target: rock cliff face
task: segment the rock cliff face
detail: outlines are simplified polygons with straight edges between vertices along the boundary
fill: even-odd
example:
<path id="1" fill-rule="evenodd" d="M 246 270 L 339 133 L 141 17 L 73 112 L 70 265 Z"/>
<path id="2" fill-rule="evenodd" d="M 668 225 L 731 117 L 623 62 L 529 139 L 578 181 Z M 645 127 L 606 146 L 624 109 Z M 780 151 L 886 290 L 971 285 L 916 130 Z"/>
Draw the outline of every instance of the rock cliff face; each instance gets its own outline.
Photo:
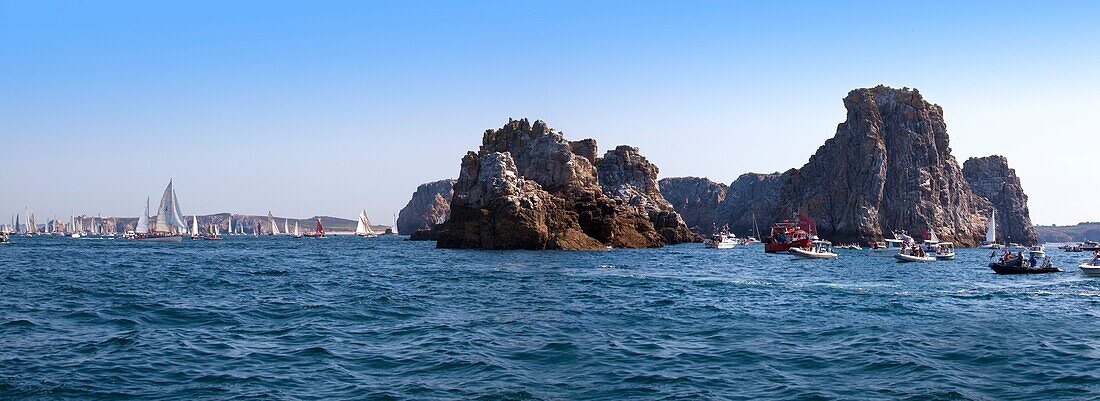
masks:
<path id="1" fill-rule="evenodd" d="M 439 222 L 446 220 L 450 212 L 450 204 L 453 193 L 454 179 L 448 179 L 422 184 L 418 186 L 411 199 L 399 213 L 397 224 L 400 233 L 407 234 L 412 234 L 419 230 L 429 230 Z"/>
<path id="2" fill-rule="evenodd" d="M 925 101 L 917 90 L 879 87 L 852 90 L 843 101 L 848 112 L 846 121 L 838 126 L 836 135 L 824 143 L 803 167 L 782 173 L 742 175 L 726 189 L 725 198 L 713 206 L 718 184 L 693 181 L 699 179 L 665 179 L 665 194 L 698 232 L 707 234 L 713 226 L 727 225 L 741 236 L 751 232 L 754 214 L 765 236 L 771 223 L 801 212 L 815 219 L 820 236 L 838 242 L 867 242 L 881 239 L 893 230 L 906 230 L 914 234 L 934 230 L 941 240 L 956 242 L 960 246 L 976 245 L 982 241 L 990 210 L 996 205 L 1004 235 L 1022 243 L 1034 242 L 1035 233 L 1027 214 L 1026 198 L 1014 173 L 1003 158 L 972 159 L 963 170 L 951 153 L 942 108 Z"/>
<path id="3" fill-rule="evenodd" d="M 436 231 L 437 245 L 444 248 L 521 249 L 601 249 L 605 247 L 656 247 L 690 238 L 686 226 L 660 194 L 655 179 L 657 170 L 632 148 L 613 150 L 609 161 L 596 159 L 596 142 L 590 139 L 571 142 L 539 120 L 532 124 L 525 120 L 511 120 L 500 129 L 485 131 L 479 153 L 470 152 L 464 158 L 451 203 L 451 218 Z M 609 173 L 606 183 L 601 183 L 597 165 Z"/>
<path id="4" fill-rule="evenodd" d="M 781 191 L 780 216 L 800 211 L 816 219 L 820 236 L 841 242 L 868 241 L 880 238 L 891 230 L 904 229 L 914 233 L 934 230 L 941 239 L 972 246 L 983 237 L 986 219 L 980 211 L 990 208 L 988 201 L 974 195 L 951 151 L 941 108 L 925 101 L 917 90 L 879 87 L 853 90 L 843 101 L 848 112 L 847 120 L 839 125 L 835 136 L 824 143 L 802 168 L 792 173 Z"/>
<path id="5" fill-rule="evenodd" d="M 623 145 L 607 152 L 596 164 L 600 186 L 603 192 L 628 208 L 635 214 L 646 216 L 667 243 L 673 244 L 694 241 L 697 236 L 690 230 L 671 204 L 662 196 L 657 178 L 659 169 L 640 154 L 638 148 Z"/>
<path id="6" fill-rule="evenodd" d="M 1007 159 L 1001 155 L 967 159 L 963 166 L 963 173 L 974 193 L 987 199 L 997 211 L 997 228 L 999 241 L 1029 244 L 1036 243 L 1038 235 L 1030 219 L 1027 203 L 1027 197 L 1014 170 L 1009 167 Z"/>
<path id="7" fill-rule="evenodd" d="M 706 178 L 690 177 L 678 177 L 674 178 L 666 178 L 659 181 L 660 190 L 664 198 L 668 200 L 679 213 L 689 228 L 698 233 L 708 233 L 715 221 L 713 213 L 725 199 L 729 188 L 724 184 L 714 182 Z"/>
<path id="8" fill-rule="evenodd" d="M 788 181 L 795 170 L 791 170 L 783 173 L 773 173 L 769 174 L 753 173 L 742 174 L 731 184 L 726 199 L 716 210 L 713 217 L 717 226 L 728 225 L 731 231 L 735 233 L 764 237 L 768 235 L 769 226 L 780 218 L 777 211 L 780 200 L 781 189 Z M 758 227 L 759 233 L 753 233 L 754 225 Z"/>

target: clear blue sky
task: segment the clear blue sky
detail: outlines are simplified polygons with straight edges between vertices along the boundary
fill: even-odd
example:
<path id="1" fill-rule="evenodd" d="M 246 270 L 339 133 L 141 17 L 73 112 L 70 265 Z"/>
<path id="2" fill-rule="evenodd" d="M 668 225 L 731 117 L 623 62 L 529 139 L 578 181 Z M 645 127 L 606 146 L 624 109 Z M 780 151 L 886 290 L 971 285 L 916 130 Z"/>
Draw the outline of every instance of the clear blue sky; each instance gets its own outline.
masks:
<path id="1" fill-rule="evenodd" d="M 727 183 L 746 171 L 768 172 L 801 166 L 845 117 L 841 99 L 850 89 L 880 84 L 919 88 L 928 100 L 943 105 L 956 158 L 1004 153 L 1022 177 L 1037 224 L 1100 220 L 1096 140 L 1100 127 L 1100 2 L 846 2 L 567 2 L 242 2 L 34 2 L 0 2 L 0 136 L 6 167 L 0 177 L 0 213 L 13 214 L 28 206 L 41 217 L 69 212 L 137 215 L 147 195 L 156 199 L 170 177 L 175 179 L 184 213 L 267 213 L 305 217 L 319 214 L 352 217 L 364 207 L 377 223 L 387 223 L 419 183 L 458 175 L 460 156 L 479 145 L 481 133 L 515 116 L 546 120 L 571 138 L 596 137 L 603 151 L 621 143 L 637 146 L 669 176 L 696 175 Z"/>

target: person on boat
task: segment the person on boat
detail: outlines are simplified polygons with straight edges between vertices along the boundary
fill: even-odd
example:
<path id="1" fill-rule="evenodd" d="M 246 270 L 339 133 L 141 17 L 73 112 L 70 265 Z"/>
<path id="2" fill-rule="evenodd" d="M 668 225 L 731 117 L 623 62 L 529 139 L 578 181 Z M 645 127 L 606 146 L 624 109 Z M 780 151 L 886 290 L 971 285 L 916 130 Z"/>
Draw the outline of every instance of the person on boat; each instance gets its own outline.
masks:
<path id="1" fill-rule="evenodd" d="M 1033 267 L 1037 266 L 1037 260 L 1034 254 L 1032 254 L 1029 259 L 1028 261 L 1028 265 L 1029 267 Z"/>
<path id="2" fill-rule="evenodd" d="M 1022 252 L 1019 252 L 1016 256 L 1016 263 L 1018 267 L 1022 267 L 1023 263 Z"/>

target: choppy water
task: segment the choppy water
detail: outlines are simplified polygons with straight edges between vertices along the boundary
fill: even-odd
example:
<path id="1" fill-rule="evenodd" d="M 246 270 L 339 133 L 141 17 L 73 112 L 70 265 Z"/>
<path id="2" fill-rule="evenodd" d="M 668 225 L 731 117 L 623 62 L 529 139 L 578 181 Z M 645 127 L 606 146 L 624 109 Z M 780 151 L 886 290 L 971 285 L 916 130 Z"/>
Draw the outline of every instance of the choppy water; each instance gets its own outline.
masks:
<path id="1" fill-rule="evenodd" d="M 959 260 L 926 265 L 902 264 L 864 252 L 843 251 L 840 261 L 796 261 L 787 256 L 764 255 L 759 247 L 714 252 L 693 244 L 660 249 L 593 252 L 462 251 L 434 249 L 430 243 L 344 237 L 315 240 L 232 238 L 222 242 L 188 241 L 178 245 L 52 238 L 20 238 L 0 247 L 0 398 L 83 399 L 482 399 L 486 400 L 753 399 L 959 399 L 963 400 L 1098 399 L 1100 391 L 1100 280 L 1084 278 L 1075 267 L 1081 255 L 1051 251 L 1066 273 L 1031 276 L 997 276 L 984 266 L 988 252 L 962 249 Z"/>

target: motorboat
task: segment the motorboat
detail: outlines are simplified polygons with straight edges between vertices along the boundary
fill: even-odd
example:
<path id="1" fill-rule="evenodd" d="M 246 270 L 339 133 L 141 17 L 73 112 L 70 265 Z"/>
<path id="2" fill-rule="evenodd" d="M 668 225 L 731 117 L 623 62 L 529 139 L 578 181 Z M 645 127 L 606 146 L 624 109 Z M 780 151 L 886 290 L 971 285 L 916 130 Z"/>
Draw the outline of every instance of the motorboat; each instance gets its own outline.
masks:
<path id="1" fill-rule="evenodd" d="M 1078 246 L 1081 251 L 1090 251 L 1094 252 L 1096 251 L 1100 251 L 1100 243 L 1093 241 L 1087 240 Z"/>
<path id="2" fill-rule="evenodd" d="M 1038 259 L 1045 259 L 1047 255 L 1046 256 L 1045 250 L 1045 246 L 1041 244 L 1037 244 L 1029 247 L 1028 252 L 1031 257 Z"/>
<path id="3" fill-rule="evenodd" d="M 952 260 L 956 257 L 956 253 L 953 247 L 953 243 L 949 242 L 941 242 L 936 245 L 934 251 L 934 255 L 936 259 L 941 260 Z"/>
<path id="4" fill-rule="evenodd" d="M 908 254 L 903 253 L 899 253 L 894 256 L 898 261 L 903 263 L 918 262 L 925 263 L 930 262 L 934 262 L 938 259 L 934 256 L 926 255 L 924 256 L 919 256 Z"/>
<path id="5" fill-rule="evenodd" d="M 9 235 L 5 232 L 4 233 L 0 233 L 0 244 L 9 243 L 10 241 Z"/>
<path id="6" fill-rule="evenodd" d="M 807 248 L 790 248 L 789 251 L 793 256 L 810 259 L 837 259 L 838 255 L 832 250 L 832 245 L 829 241 L 817 240 L 812 243 L 811 247 Z"/>
<path id="7" fill-rule="evenodd" d="M 1061 272 L 1062 270 L 1053 266 L 1049 258 L 1038 259 L 1034 255 L 1026 259 L 1020 254 L 1014 255 L 1010 252 L 1005 252 L 1002 257 L 996 258 L 989 263 L 989 267 L 994 270 L 996 274 L 1035 274 Z"/>
<path id="8" fill-rule="evenodd" d="M 1098 266 L 1094 263 L 1086 263 L 1078 266 L 1086 276 L 1093 277 L 1100 277 L 1100 266 Z"/>
<path id="9" fill-rule="evenodd" d="M 710 238 L 704 241 L 704 245 L 706 248 L 717 249 L 732 249 L 738 244 L 738 240 L 735 235 L 724 230 L 721 232 L 713 234 Z"/>
<path id="10" fill-rule="evenodd" d="M 786 220 L 785 221 L 774 224 L 771 230 L 771 234 L 765 241 L 765 253 L 780 253 L 789 251 L 792 248 L 809 248 L 812 244 L 811 234 L 798 223 Z"/>

